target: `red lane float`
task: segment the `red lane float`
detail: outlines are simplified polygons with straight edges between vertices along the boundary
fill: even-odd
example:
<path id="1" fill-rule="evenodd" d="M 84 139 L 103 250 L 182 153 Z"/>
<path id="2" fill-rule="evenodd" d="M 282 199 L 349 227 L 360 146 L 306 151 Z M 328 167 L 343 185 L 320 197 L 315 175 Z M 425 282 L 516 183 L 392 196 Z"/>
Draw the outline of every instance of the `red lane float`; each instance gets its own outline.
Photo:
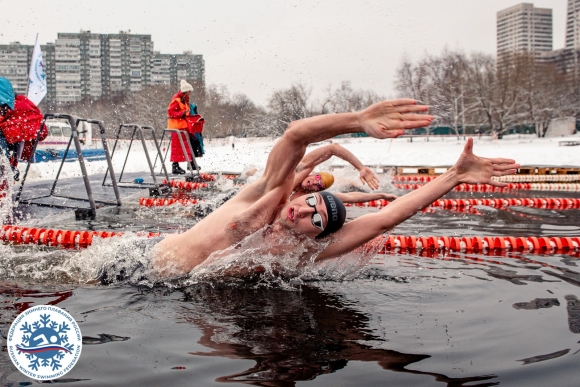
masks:
<path id="1" fill-rule="evenodd" d="M 496 177 L 494 179 L 501 182 L 569 182 L 580 181 L 580 175 L 574 175 L 554 174 L 552 175 L 511 175 Z M 415 182 L 426 183 L 435 179 L 439 175 L 399 175 L 391 177 L 393 182 Z"/>
<path id="2" fill-rule="evenodd" d="M 580 175 L 551 174 L 553 175 L 510 175 L 502 176 L 494 178 L 498 181 L 503 182 L 569 182 L 580 181 Z"/>
<path id="3" fill-rule="evenodd" d="M 377 237 L 361 247 L 363 251 L 369 252 L 375 249 L 378 255 L 392 251 L 415 250 L 447 251 L 454 252 L 472 252 L 490 255 L 502 255 L 508 252 L 517 252 L 537 254 L 580 254 L 580 237 L 513 237 L 509 236 L 501 237 L 480 236 L 468 237 L 431 236 L 427 237 L 423 236 L 418 237 L 400 235 L 394 236 L 385 237 Z"/>
<path id="4" fill-rule="evenodd" d="M 576 192 L 580 191 L 580 184 L 564 183 L 509 183 L 507 187 L 497 187 L 486 184 L 460 184 L 454 188 L 454 191 L 463 192 L 507 192 L 510 190 L 523 190 L 546 191 L 563 191 Z M 406 190 L 415 190 L 425 186 L 422 184 L 393 184 L 394 187 Z"/>
<path id="5" fill-rule="evenodd" d="M 223 178 L 232 180 L 238 177 L 240 177 L 239 176 L 232 174 L 220 174 L 222 175 L 215 174 L 201 173 L 200 172 L 199 177 L 201 180 L 210 182 L 215 181 L 219 178 L 221 177 Z"/>
<path id="6" fill-rule="evenodd" d="M 16 244 L 34 244 L 73 249 L 85 248 L 91 245 L 94 237 L 105 238 L 123 235 L 123 232 L 88 231 L 66 230 L 35 228 L 22 227 L 9 225 L 3 225 L 0 231 L 0 240 L 6 242 Z M 160 233 L 150 232 L 137 232 L 136 234 L 140 236 L 151 237 L 155 237 L 161 235 Z"/>
<path id="7" fill-rule="evenodd" d="M 499 208 L 516 206 L 529 207 L 544 209 L 580 209 L 580 198 L 500 198 L 492 199 L 482 198 L 480 199 L 439 199 L 433 202 L 429 207 L 438 207 L 448 209 L 462 209 L 474 206 L 481 205 Z M 345 206 L 370 207 L 383 207 L 389 204 L 389 201 L 382 199 L 358 203 L 345 203 Z"/>
<path id="8" fill-rule="evenodd" d="M 204 188 L 206 188 L 210 185 L 208 183 L 188 182 L 176 180 L 171 180 L 168 184 L 173 188 L 175 188 L 182 189 L 187 191 L 191 191 Z M 163 180 L 163 184 L 167 184 L 167 180 Z"/>
<path id="9" fill-rule="evenodd" d="M 168 206 L 178 203 L 184 206 L 191 205 L 199 204 L 199 200 L 192 198 L 139 198 L 139 206 L 151 207 Z"/>
<path id="10" fill-rule="evenodd" d="M 231 174 L 212 174 L 200 173 L 199 175 L 202 180 L 207 181 L 214 181 L 221 177 L 222 178 L 233 180 L 239 177 L 239 175 Z"/>
<path id="11" fill-rule="evenodd" d="M 580 237 L 520 237 L 504 236 L 500 237 L 482 236 L 467 237 L 445 236 L 414 236 L 392 235 L 387 237 L 377 237 L 360 248 L 366 251 L 377 249 L 378 253 L 397 250 L 440 250 L 456 252 L 479 252 L 491 255 L 500 255 L 506 252 L 521 252 L 539 254 L 559 254 L 566 253 L 573 254 L 580 253 Z M 91 245 L 94 237 L 105 238 L 121 236 L 123 232 L 60 230 L 56 229 L 32 228 L 7 225 L 3 225 L 0 230 L 0 240 L 15 244 L 39 244 L 64 248 L 85 248 Z M 148 237 L 156 237 L 161 234 L 157 232 L 136 232 L 137 235 Z"/>

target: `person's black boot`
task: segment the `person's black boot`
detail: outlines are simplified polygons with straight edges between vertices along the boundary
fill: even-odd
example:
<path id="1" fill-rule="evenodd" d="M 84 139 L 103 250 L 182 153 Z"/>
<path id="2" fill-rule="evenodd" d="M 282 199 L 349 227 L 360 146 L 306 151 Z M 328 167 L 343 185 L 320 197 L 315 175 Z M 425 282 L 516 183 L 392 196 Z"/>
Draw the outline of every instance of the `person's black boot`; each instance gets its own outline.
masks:
<path id="1" fill-rule="evenodd" d="M 181 168 L 180 169 L 179 163 L 175 162 L 172 165 L 172 174 L 176 175 L 180 174 L 184 174 L 187 172 Z"/>

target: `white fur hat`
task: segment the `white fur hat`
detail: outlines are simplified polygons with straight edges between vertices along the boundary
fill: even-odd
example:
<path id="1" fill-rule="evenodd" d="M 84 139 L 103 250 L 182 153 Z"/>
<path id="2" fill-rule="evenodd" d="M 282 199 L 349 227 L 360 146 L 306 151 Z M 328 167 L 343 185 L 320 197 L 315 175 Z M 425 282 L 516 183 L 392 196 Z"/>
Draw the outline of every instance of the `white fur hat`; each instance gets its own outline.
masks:
<path id="1" fill-rule="evenodd" d="M 193 89 L 192 85 L 185 81 L 186 80 L 181 80 L 180 87 L 180 91 L 183 93 L 192 91 Z"/>

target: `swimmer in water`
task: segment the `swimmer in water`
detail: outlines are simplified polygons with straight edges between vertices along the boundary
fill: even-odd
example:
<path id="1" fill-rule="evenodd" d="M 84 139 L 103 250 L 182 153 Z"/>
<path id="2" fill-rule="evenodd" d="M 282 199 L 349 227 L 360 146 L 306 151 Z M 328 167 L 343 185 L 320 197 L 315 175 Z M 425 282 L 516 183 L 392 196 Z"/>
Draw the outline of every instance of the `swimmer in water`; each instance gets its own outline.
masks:
<path id="1" fill-rule="evenodd" d="M 389 230 L 429 205 L 461 183 L 475 184 L 484 183 L 502 187 L 508 184 L 492 180 L 492 177 L 514 174 L 519 166 L 514 160 L 499 158 L 480 158 L 472 153 L 473 141 L 468 139 L 463 152 L 453 167 L 421 188 L 397 199 L 378 212 L 364 215 L 344 225 L 347 209 L 336 196 L 326 191 L 311 193 L 288 200 L 294 187 L 296 168 L 304 156 L 308 145 L 344 134 L 363 132 L 377 139 L 393 138 L 405 134 L 406 130 L 429 126 L 434 116 L 424 114 L 429 108 L 418 104 L 412 98 L 377 102 L 362 111 L 348 113 L 321 115 L 293 122 L 270 152 L 263 175 L 256 181 L 247 185 L 235 196 L 184 233 L 169 235 L 157 244 L 152 264 L 161 276 L 183 275 L 205 262 L 211 254 L 237 244 L 266 225 L 271 225 L 268 241 L 275 250 L 277 241 L 283 240 L 286 235 L 300 235 L 305 238 L 317 239 L 326 238 L 329 244 L 312 258 L 315 263 L 347 253 Z"/>
<path id="2" fill-rule="evenodd" d="M 306 154 L 295 169 L 294 187 L 289 200 L 292 200 L 299 196 L 314 192 L 318 192 L 329 189 L 334 183 L 334 176 L 328 172 L 324 172 L 312 173 L 315 167 L 334 156 L 338 157 L 350 163 L 354 168 L 358 170 L 360 179 L 363 185 L 368 185 L 371 190 L 376 190 L 379 186 L 379 180 L 376 174 L 369 168 L 363 165 L 357 157 L 345 148 L 338 144 L 331 144 L 316 149 Z M 367 193 L 363 192 L 341 193 L 333 192 L 343 203 L 355 203 L 381 199 L 390 200 L 397 199 L 397 195 L 379 192 Z M 253 176 L 257 171 L 257 167 L 243 172 L 244 177 Z"/>
<path id="3" fill-rule="evenodd" d="M 348 162 L 359 171 L 361 183 L 368 185 L 371 190 L 376 190 L 379 186 L 379 180 L 376 174 L 369 168 L 363 165 L 357 157 L 346 149 L 338 144 L 331 144 L 314 150 L 306 154 L 295 169 L 294 188 L 289 200 L 292 200 L 302 195 L 314 192 L 318 192 L 329 189 L 334 184 L 334 176 L 327 172 L 312 173 L 315 167 L 333 156 L 336 156 Z M 352 193 L 333 193 L 343 202 L 353 203 L 380 199 L 393 200 L 397 198 L 396 195 L 384 193 L 373 193 L 356 192 Z"/>

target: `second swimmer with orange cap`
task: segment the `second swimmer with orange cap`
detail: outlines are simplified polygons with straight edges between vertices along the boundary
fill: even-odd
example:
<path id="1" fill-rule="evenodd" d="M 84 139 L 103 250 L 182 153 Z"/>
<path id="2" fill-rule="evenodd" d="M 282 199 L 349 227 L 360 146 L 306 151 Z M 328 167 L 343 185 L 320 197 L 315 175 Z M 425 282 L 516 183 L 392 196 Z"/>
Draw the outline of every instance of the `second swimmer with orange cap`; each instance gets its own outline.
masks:
<path id="1" fill-rule="evenodd" d="M 331 157 L 336 156 L 348 162 L 359 171 L 361 183 L 368 185 L 371 190 L 376 190 L 379 185 L 379 180 L 376 174 L 369 168 L 363 165 L 360 160 L 349 151 L 338 144 L 331 144 L 316 149 L 306 154 L 298 165 L 295 170 L 294 188 L 290 198 L 291 200 L 298 196 L 313 192 L 318 192 L 329 189 L 333 184 L 335 179 L 331 173 L 325 172 L 312 173 L 314 168 Z M 355 192 L 343 193 L 333 192 L 343 203 L 350 203 L 375 200 L 379 199 L 392 200 L 396 199 L 397 195 L 380 192 L 364 193 L 366 192 Z"/>

